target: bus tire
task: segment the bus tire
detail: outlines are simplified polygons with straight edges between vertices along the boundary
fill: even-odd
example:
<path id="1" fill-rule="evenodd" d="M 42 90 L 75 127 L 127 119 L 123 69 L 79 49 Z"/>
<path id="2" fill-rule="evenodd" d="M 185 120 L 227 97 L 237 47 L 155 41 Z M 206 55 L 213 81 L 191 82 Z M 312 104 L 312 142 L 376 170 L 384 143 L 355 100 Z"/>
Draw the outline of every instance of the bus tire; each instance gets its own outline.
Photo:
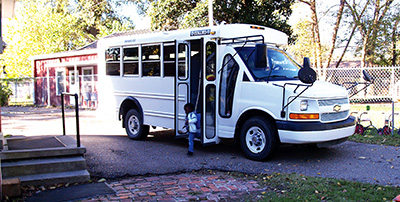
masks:
<path id="1" fill-rule="evenodd" d="M 241 129 L 240 136 L 240 145 L 242 150 L 246 157 L 252 160 L 260 161 L 267 160 L 273 157 L 277 150 L 279 146 L 279 142 L 277 132 L 275 128 L 271 123 L 271 122 L 264 118 L 260 117 L 253 117 L 245 121 Z"/>
<path id="2" fill-rule="evenodd" d="M 130 109 L 126 114 L 125 118 L 124 119 L 125 124 L 124 122 L 126 132 L 129 138 L 135 140 L 144 140 L 147 136 L 149 132 L 149 126 L 147 125 L 143 125 L 143 122 L 138 112 L 134 109 Z"/>

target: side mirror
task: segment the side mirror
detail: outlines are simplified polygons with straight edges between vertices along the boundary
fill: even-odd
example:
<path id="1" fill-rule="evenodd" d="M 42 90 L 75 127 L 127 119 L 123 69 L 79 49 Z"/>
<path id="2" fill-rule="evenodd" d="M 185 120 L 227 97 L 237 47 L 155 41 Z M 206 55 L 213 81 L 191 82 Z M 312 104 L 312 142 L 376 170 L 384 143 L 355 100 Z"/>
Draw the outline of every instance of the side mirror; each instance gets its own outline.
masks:
<path id="1" fill-rule="evenodd" d="M 255 51 L 255 67 L 258 68 L 263 68 L 267 67 L 267 45 L 265 44 L 256 44 Z"/>
<path id="2" fill-rule="evenodd" d="M 363 79 L 368 82 L 372 82 L 373 80 L 366 70 L 364 70 L 362 71 L 363 75 Z"/>
<path id="3" fill-rule="evenodd" d="M 305 57 L 303 63 L 303 68 L 300 69 L 298 73 L 298 76 L 301 82 L 308 84 L 311 84 L 315 82 L 316 78 L 316 72 L 311 68 L 310 61 L 308 57 Z"/>

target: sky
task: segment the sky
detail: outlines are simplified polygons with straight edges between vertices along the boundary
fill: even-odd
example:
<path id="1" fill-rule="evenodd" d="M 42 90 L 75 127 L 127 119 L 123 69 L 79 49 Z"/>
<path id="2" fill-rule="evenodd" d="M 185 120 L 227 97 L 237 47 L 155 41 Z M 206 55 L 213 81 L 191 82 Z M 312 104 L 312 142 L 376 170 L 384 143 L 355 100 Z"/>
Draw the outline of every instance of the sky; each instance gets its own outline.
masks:
<path id="1" fill-rule="evenodd" d="M 148 17 L 140 16 L 137 12 L 138 9 L 137 9 L 136 5 L 127 5 L 129 6 L 125 6 L 120 10 L 122 10 L 121 12 L 124 16 L 128 16 L 131 17 L 131 18 L 135 24 L 135 29 L 150 29 L 150 18 Z"/>

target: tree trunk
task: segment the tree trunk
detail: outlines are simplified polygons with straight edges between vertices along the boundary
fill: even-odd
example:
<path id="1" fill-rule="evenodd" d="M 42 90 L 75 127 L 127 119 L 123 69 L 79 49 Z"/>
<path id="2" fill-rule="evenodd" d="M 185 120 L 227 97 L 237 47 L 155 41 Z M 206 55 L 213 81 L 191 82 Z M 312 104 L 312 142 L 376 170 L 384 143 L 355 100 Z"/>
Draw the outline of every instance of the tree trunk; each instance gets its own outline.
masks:
<path id="1" fill-rule="evenodd" d="M 334 30 L 331 41 L 331 47 L 329 52 L 327 64 L 325 68 L 324 69 L 325 75 L 326 73 L 326 67 L 327 69 L 330 65 L 331 59 L 332 61 L 332 56 L 334 51 L 337 38 L 337 34 L 339 29 L 341 20 L 343 13 L 345 2 L 345 0 L 340 0 L 340 3 L 338 12 L 335 25 Z"/>
<path id="2" fill-rule="evenodd" d="M 314 25 L 315 40 L 316 50 L 316 55 L 317 67 L 320 71 L 320 77 L 325 78 L 321 70 L 322 66 L 322 50 L 320 37 L 319 26 L 318 18 L 316 8 L 315 0 L 310 0 L 311 18 Z"/>
<path id="3" fill-rule="evenodd" d="M 398 35 L 397 27 L 399 23 L 400 19 L 399 17 L 397 17 L 393 26 L 392 39 L 392 56 L 391 65 L 394 66 L 397 64 L 397 44 L 396 46 L 397 42 L 397 37 L 398 39 L 397 35 Z"/>

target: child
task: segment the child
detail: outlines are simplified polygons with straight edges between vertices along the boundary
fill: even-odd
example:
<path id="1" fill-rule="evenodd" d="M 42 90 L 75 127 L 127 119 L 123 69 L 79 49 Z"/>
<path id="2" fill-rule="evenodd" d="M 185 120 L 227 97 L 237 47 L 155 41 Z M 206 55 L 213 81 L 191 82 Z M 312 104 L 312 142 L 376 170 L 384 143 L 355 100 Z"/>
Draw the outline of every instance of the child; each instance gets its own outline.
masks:
<path id="1" fill-rule="evenodd" d="M 186 115 L 186 121 L 187 129 L 189 133 L 189 145 L 187 154 L 188 156 L 192 156 L 194 151 L 194 139 L 197 133 L 197 129 L 196 125 L 197 121 L 197 117 L 194 111 L 194 105 L 190 103 L 186 103 L 188 104 L 185 104 L 184 108 Z"/>

